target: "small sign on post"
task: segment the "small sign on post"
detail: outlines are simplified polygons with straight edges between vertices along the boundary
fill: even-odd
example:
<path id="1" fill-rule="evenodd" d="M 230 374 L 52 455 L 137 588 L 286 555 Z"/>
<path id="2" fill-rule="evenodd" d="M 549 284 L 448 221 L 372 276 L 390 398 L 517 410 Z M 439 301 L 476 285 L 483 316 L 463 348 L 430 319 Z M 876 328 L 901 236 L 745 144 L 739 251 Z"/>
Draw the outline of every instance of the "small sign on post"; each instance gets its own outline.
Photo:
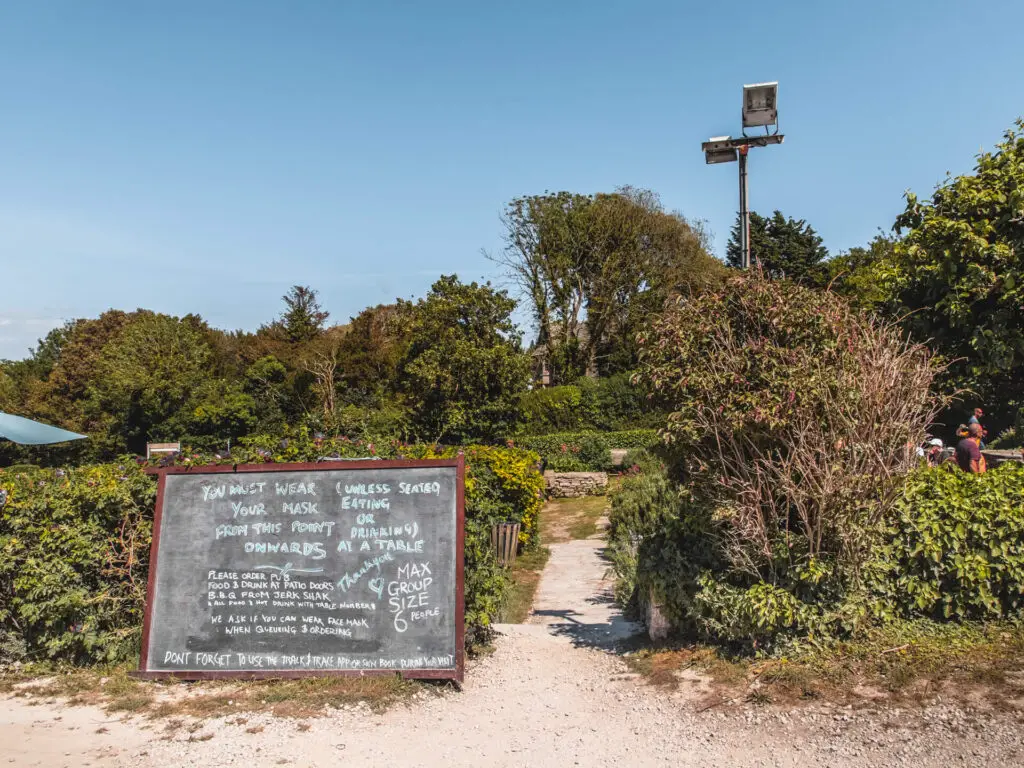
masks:
<path id="1" fill-rule="evenodd" d="M 180 452 L 181 446 L 179 441 L 174 443 L 147 443 L 146 452 L 146 459 L 150 459 L 155 455 L 161 455 L 172 454 Z"/>

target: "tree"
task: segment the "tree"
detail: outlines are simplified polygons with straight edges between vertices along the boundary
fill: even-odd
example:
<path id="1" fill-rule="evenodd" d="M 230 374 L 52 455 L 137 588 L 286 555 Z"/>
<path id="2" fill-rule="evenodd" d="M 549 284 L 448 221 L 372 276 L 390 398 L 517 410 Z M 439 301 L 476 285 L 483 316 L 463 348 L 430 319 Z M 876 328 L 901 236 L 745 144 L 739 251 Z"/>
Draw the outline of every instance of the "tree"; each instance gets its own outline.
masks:
<path id="1" fill-rule="evenodd" d="M 70 339 L 76 327 L 80 321 L 67 321 L 62 325 L 51 330 L 44 338 L 40 339 L 36 347 L 32 350 L 28 363 L 33 376 L 39 378 L 46 378 L 59 360 L 63 349 Z"/>
<path id="2" fill-rule="evenodd" d="M 339 327 L 330 329 L 319 338 L 307 345 L 308 349 L 302 361 L 303 370 L 308 374 L 313 376 L 314 382 L 311 389 L 317 400 L 318 412 L 321 426 L 333 432 L 337 427 L 338 390 L 342 360 L 340 356 L 340 341 L 346 329 Z"/>
<path id="3" fill-rule="evenodd" d="M 225 448 L 229 442 L 247 434 L 257 425 L 259 417 L 254 398 L 245 392 L 241 383 L 220 378 L 209 378 L 200 383 L 178 410 L 164 421 L 153 426 L 149 435 L 150 439 L 180 440 L 189 447 L 211 450 Z"/>
<path id="4" fill-rule="evenodd" d="M 855 247 L 846 252 L 838 254 L 825 263 L 827 286 L 834 292 L 843 296 L 856 307 L 867 310 L 877 310 L 885 303 L 887 296 L 884 285 L 884 272 L 892 261 L 894 249 L 897 242 L 896 238 L 880 232 L 866 247 Z"/>
<path id="5" fill-rule="evenodd" d="M 897 219 L 895 229 L 905 237 L 895 246 L 889 271 L 882 276 L 889 298 L 889 311 L 905 317 L 905 324 L 919 340 L 928 340 L 950 363 L 943 382 L 949 390 L 968 389 L 980 398 L 997 423 L 1010 424 L 1015 411 L 1024 405 L 1024 119 L 1008 131 L 994 151 L 979 154 L 974 173 L 947 179 L 926 202 L 908 191 L 905 210 Z"/>
<path id="6" fill-rule="evenodd" d="M 103 346 L 96 358 L 94 370 L 88 380 L 85 410 L 98 445 L 109 453 L 128 450 L 141 453 L 150 439 L 186 439 L 193 430 L 205 436 L 227 439 L 240 434 L 252 421 L 253 399 L 241 392 L 239 387 L 213 377 L 211 350 L 204 340 L 206 325 L 196 315 L 179 318 L 139 310 Z"/>
<path id="7" fill-rule="evenodd" d="M 822 243 L 822 239 L 805 221 L 785 217 L 777 209 L 769 219 L 750 211 L 750 245 L 751 267 L 758 263 L 765 275 L 772 279 L 786 278 L 805 285 L 818 286 L 823 283 L 825 274 L 821 263 L 828 258 L 828 252 Z M 731 267 L 739 268 L 743 262 L 740 244 L 740 221 L 739 216 L 732 229 L 727 249 L 727 262 Z"/>
<path id="8" fill-rule="evenodd" d="M 380 305 L 365 309 L 352 319 L 345 335 L 340 341 L 339 354 L 344 363 L 340 376 L 345 390 L 344 400 L 349 404 L 363 408 L 376 408 L 399 391 L 400 368 L 407 355 L 410 342 L 411 303 L 401 302 L 394 304 Z"/>
<path id="9" fill-rule="evenodd" d="M 7 373 L 0 364 L 0 409 L 5 411 L 14 410 L 16 402 L 18 398 L 18 389 L 16 383 Z"/>
<path id="10" fill-rule="evenodd" d="M 243 390 L 254 399 L 257 424 L 263 432 L 274 432 L 280 430 L 287 421 L 285 414 L 288 409 L 289 393 L 287 387 L 288 371 L 284 364 L 272 355 L 266 355 L 250 364 L 245 371 L 243 379 Z"/>
<path id="11" fill-rule="evenodd" d="M 329 314 L 321 308 L 317 298 L 318 292 L 309 287 L 296 285 L 291 288 L 287 294 L 282 297 L 286 307 L 279 321 L 280 327 L 288 341 L 295 343 L 309 341 L 317 337 L 321 332 Z"/>
<path id="12" fill-rule="evenodd" d="M 37 367 L 37 376 L 24 387 L 26 415 L 78 432 L 92 433 L 101 429 L 95 411 L 87 408 L 91 397 L 90 387 L 96 375 L 98 361 L 105 345 L 119 334 L 126 324 L 139 315 L 141 310 L 130 314 L 117 310 L 108 310 L 95 319 L 79 319 L 70 325 L 60 345 L 60 351 L 45 374 L 40 375 L 42 366 Z M 82 449 L 92 451 L 95 446 L 91 444 Z M 42 342 L 39 349 L 46 349 L 48 345 Z"/>
<path id="13" fill-rule="evenodd" d="M 651 310 L 657 311 L 668 294 L 702 289 L 717 273 L 717 263 L 707 253 L 702 232 L 688 223 L 681 215 L 666 212 L 653 192 L 625 187 L 612 194 L 583 195 L 565 192 L 518 198 L 509 203 L 504 216 L 506 248 L 494 260 L 503 265 L 532 310 L 538 333 L 537 342 L 546 346 L 554 384 L 571 382 L 589 370 L 607 373 L 629 369 L 635 364 L 634 335 Z"/>
<path id="14" fill-rule="evenodd" d="M 402 389 L 411 407 L 411 428 L 417 439 L 440 442 L 493 441 L 510 434 L 518 418 L 517 398 L 526 389 L 529 373 L 529 360 L 521 350 L 519 333 L 511 319 L 516 303 L 505 292 L 493 289 L 490 285 L 462 284 L 455 275 L 441 277 L 432 287 L 426 298 L 413 305 L 402 302 L 411 315 L 410 345 L 402 370 Z"/>

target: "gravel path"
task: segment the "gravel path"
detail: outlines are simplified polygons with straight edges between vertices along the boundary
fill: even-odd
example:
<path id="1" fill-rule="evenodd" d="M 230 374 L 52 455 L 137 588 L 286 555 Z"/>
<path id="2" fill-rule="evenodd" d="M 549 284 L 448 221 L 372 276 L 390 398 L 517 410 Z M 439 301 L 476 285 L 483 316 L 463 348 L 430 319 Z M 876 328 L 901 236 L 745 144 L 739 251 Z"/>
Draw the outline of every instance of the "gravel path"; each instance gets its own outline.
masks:
<path id="1" fill-rule="evenodd" d="M 912 713 L 889 710 L 873 714 L 833 709 L 788 711 L 737 708 L 696 713 L 692 685 L 672 694 L 642 684 L 610 650 L 637 629 L 621 618 L 609 602 L 600 539 L 556 544 L 540 585 L 534 613 L 526 625 L 500 625 L 495 654 L 471 664 L 462 693 L 425 694 L 380 716 L 359 706 L 302 722 L 259 715 L 240 725 L 211 719 L 190 735 L 184 728 L 165 741 L 162 722 L 119 721 L 97 710 L 45 704 L 31 707 L 22 699 L 0 700 L 0 764 L 51 766 L 337 766 L 342 764 L 439 767 L 462 766 L 552 768 L 567 766 L 928 766 L 972 765 L 1015 766 L 1024 764 L 1024 734 L 1015 715 L 978 713 L 940 705 Z"/>

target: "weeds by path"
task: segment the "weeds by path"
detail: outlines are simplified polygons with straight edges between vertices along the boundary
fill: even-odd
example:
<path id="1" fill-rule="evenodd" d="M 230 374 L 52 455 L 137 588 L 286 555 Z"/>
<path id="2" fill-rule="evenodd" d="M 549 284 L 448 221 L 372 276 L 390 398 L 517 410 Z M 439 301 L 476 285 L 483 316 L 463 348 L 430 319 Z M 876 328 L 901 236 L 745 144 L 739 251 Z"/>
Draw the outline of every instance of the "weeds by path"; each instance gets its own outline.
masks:
<path id="1" fill-rule="evenodd" d="M 506 623 L 524 623 L 529 615 L 542 572 L 550 556 L 550 550 L 544 545 L 533 550 L 519 555 L 510 570 L 511 586 L 501 613 L 501 622 Z"/>

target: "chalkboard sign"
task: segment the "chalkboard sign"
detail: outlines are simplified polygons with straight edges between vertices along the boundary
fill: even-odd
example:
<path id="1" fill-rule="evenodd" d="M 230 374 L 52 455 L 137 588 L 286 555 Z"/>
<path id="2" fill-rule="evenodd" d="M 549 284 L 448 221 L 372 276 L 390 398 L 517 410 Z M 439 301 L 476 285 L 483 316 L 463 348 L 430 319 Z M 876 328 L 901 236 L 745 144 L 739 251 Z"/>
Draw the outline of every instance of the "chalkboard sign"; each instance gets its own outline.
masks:
<path id="1" fill-rule="evenodd" d="M 463 524 L 464 465 L 462 455 L 452 460 L 392 460 L 169 468 L 160 470 L 139 677 L 149 678 L 288 677 L 331 674 L 394 674 L 462 680 L 464 632 Z"/>

